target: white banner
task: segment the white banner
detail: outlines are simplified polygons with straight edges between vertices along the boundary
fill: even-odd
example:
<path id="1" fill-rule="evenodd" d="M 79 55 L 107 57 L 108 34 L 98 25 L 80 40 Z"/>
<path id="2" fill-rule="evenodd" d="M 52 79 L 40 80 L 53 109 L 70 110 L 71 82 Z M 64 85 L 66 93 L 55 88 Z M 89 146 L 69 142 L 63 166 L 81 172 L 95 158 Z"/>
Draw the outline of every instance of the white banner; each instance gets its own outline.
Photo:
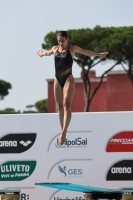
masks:
<path id="1" fill-rule="evenodd" d="M 21 198 L 23 200 L 32 200 L 45 198 L 51 200 L 71 199 L 76 200 L 80 200 L 84 198 L 82 193 L 66 191 L 62 191 L 43 187 L 35 186 L 35 183 L 52 182 L 64 182 L 73 183 L 81 185 L 87 185 L 95 187 L 99 187 L 116 189 L 125 188 L 131 188 L 133 183 L 133 112 L 111 112 L 109 113 L 73 113 L 71 123 L 68 130 L 66 143 L 60 147 L 58 143 L 60 132 L 60 127 L 57 114 L 42 114 L 10 115 L 0 115 L 0 189 L 19 189 L 22 191 Z"/>

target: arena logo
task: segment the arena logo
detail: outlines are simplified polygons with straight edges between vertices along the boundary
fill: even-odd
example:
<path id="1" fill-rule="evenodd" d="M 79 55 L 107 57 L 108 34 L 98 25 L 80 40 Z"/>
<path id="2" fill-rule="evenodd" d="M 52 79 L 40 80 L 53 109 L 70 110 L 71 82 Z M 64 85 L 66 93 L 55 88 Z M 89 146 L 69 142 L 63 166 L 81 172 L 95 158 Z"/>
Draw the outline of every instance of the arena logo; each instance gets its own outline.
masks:
<path id="1" fill-rule="evenodd" d="M 3 136 L 5 137 L 0 138 L 0 153 L 21 153 L 27 151 L 34 143 L 36 139 L 36 133 L 18 133 L 16 134 L 10 134 Z"/>
<path id="2" fill-rule="evenodd" d="M 107 174 L 106 180 L 109 181 L 115 180 L 116 181 L 122 181 L 129 180 L 133 180 L 133 160 L 123 160 L 121 161 L 120 161 L 113 165 L 109 170 Z"/>
<path id="3" fill-rule="evenodd" d="M 60 147 L 59 143 L 59 139 L 57 137 L 57 143 L 55 145 L 56 148 L 81 148 L 79 147 L 83 148 L 81 147 L 87 147 L 87 138 L 83 139 L 80 137 L 76 138 L 74 140 L 70 140 L 66 139 L 66 142 L 62 145 Z"/>
<path id="4" fill-rule="evenodd" d="M 64 174 L 64 177 L 83 177 L 84 172 L 83 169 L 75 168 L 69 168 L 68 170 L 66 166 L 62 167 L 59 165 L 58 168 L 59 172 L 60 172 Z"/>
<path id="5" fill-rule="evenodd" d="M 35 169 L 36 165 L 36 161 L 29 161 L 25 160 L 27 161 L 9 161 L 1 165 L 0 166 L 0 181 L 19 181 L 23 180 L 27 178 L 32 174 Z"/>
<path id="6" fill-rule="evenodd" d="M 17 141 L 0 141 L 0 147 L 17 147 Z"/>
<path id="7" fill-rule="evenodd" d="M 124 131 L 126 132 L 121 132 L 113 136 L 109 141 L 106 148 L 106 152 L 133 152 L 133 131 Z"/>
<path id="8" fill-rule="evenodd" d="M 121 173 L 119 174 L 124 173 L 130 173 L 131 175 L 132 171 L 132 168 L 130 167 L 112 167 L 111 169 L 111 173 L 114 173 L 112 174 L 117 173 Z"/>

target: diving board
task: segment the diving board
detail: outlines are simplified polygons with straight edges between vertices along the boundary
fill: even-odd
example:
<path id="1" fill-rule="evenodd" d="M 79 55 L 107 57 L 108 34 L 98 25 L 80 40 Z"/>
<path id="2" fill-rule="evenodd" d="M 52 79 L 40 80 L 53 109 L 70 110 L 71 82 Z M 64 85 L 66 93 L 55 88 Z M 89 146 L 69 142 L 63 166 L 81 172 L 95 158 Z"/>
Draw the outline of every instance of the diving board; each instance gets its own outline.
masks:
<path id="1" fill-rule="evenodd" d="M 46 187 L 58 189 L 63 190 L 73 191 L 87 193 L 96 193 L 101 192 L 108 193 L 106 192 L 111 193 L 118 193 L 118 192 L 123 194 L 126 193 L 133 193 L 133 188 L 125 189 L 114 189 L 100 188 L 88 186 L 81 185 L 69 183 L 57 183 L 51 182 L 53 183 L 35 183 L 35 185 Z"/>
<path id="2" fill-rule="evenodd" d="M 40 186 L 51 188 L 62 190 L 66 190 L 70 191 L 86 193 L 86 194 L 89 193 L 91 194 L 88 199 L 104 199 L 109 198 L 118 199 L 122 199 L 122 195 L 127 194 L 132 195 L 133 193 L 133 188 L 121 189 L 114 189 L 100 188 L 88 186 L 81 185 L 69 183 L 57 183 L 51 182 L 53 183 L 48 182 L 50 183 L 35 183 L 35 185 Z"/>

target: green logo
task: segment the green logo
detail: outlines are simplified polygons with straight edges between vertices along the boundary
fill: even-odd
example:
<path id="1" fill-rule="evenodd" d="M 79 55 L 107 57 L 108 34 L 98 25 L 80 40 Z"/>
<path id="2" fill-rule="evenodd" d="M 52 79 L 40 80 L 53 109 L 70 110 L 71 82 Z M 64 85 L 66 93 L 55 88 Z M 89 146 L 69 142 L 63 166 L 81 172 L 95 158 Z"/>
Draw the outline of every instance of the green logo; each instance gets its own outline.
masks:
<path id="1" fill-rule="evenodd" d="M 36 165 L 36 161 L 9 161 L 5 163 L 0 166 L 0 181 L 19 181 L 23 180 L 27 178 L 32 174 L 35 169 Z"/>

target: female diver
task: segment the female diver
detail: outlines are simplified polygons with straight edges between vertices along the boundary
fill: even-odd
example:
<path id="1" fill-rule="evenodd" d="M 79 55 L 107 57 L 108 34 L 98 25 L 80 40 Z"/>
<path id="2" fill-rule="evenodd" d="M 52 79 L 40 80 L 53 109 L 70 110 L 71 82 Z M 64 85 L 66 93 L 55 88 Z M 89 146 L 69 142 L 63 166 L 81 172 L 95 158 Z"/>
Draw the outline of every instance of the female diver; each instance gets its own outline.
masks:
<path id="1" fill-rule="evenodd" d="M 75 45 L 69 45 L 68 42 L 68 36 L 66 31 L 61 31 L 57 33 L 57 37 L 58 45 L 54 46 L 49 50 L 44 52 L 41 50 L 37 51 L 37 53 L 40 57 L 45 56 L 49 56 L 53 54 L 54 54 L 55 64 L 55 71 L 54 90 L 54 94 L 55 100 L 57 104 L 58 110 L 59 119 L 61 127 L 61 133 L 59 141 L 59 145 L 63 145 L 66 140 L 66 135 L 67 129 L 71 120 L 71 106 L 74 93 L 75 87 L 74 79 L 72 73 L 72 68 L 73 60 L 75 53 L 84 54 L 82 55 L 91 56 L 99 56 L 106 59 L 106 55 L 110 52 L 106 52 L 98 53 L 88 50 L 86 50 Z"/>

